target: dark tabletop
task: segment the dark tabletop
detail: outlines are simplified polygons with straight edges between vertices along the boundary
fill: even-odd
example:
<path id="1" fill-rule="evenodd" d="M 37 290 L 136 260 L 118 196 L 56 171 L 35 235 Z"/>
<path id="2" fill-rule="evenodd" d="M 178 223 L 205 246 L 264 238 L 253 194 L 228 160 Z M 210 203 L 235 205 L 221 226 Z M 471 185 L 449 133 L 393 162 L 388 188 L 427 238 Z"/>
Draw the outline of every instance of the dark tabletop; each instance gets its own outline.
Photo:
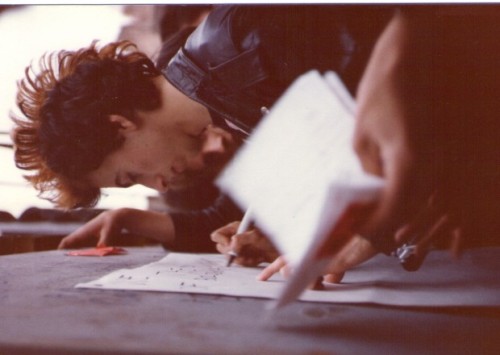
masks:
<path id="1" fill-rule="evenodd" d="M 74 288 L 75 283 L 90 281 L 119 268 L 134 267 L 158 260 L 166 254 L 161 247 L 128 247 L 128 255 L 101 257 L 72 257 L 64 255 L 64 251 L 49 251 L 0 256 L 0 354 L 91 354 L 161 354 L 165 353 L 210 354 L 456 354 L 500 354 L 500 310 L 496 308 L 411 308 L 359 305 L 311 303 L 297 302 L 285 308 L 272 323 L 266 317 L 266 300 L 247 298 L 172 293 L 81 289 Z"/>

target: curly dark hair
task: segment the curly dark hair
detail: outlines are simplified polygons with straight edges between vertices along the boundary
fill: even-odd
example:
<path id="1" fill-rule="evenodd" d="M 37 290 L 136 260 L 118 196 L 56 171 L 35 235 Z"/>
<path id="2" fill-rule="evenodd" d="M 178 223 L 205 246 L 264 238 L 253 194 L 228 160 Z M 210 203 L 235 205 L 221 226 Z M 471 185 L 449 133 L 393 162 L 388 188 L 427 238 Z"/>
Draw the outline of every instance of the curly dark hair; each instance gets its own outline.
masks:
<path id="1" fill-rule="evenodd" d="M 131 42 L 123 41 L 108 44 L 99 49 L 95 40 L 89 47 L 74 51 L 63 51 L 46 54 L 40 59 L 37 74 L 33 64 L 25 69 L 25 78 L 18 83 L 17 104 L 21 114 L 10 113 L 15 125 L 12 134 L 15 150 L 16 167 L 36 173 L 24 176 L 40 192 L 40 196 L 51 201 L 61 207 L 70 208 L 95 205 L 100 197 L 100 188 L 89 186 L 83 179 L 90 172 L 98 168 L 107 155 L 121 146 L 123 139 L 118 132 L 118 125 L 109 120 L 110 114 L 121 114 L 134 122 L 136 110 L 152 110 L 158 108 L 161 102 L 160 93 L 151 79 L 161 74 L 155 67 L 152 61 Z"/>

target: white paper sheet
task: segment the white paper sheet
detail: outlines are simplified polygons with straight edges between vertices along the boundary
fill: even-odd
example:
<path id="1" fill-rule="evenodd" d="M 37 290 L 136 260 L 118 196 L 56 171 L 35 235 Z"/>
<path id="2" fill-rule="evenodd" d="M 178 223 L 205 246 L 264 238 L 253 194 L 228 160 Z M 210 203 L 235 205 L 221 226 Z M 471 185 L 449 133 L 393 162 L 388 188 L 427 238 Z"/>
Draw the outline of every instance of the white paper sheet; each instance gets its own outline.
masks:
<path id="1" fill-rule="evenodd" d="M 500 248 L 480 248 L 467 251 L 458 262 L 452 260 L 448 252 L 442 251 L 434 251 L 430 253 L 420 270 L 416 272 L 407 272 L 398 265 L 396 258 L 380 255 L 347 273 L 342 285 L 326 284 L 326 289 L 322 291 L 307 290 L 298 298 L 303 301 L 341 303 L 369 303 L 398 306 L 500 306 Z M 248 268 L 235 265 L 226 268 L 227 259 L 221 254 L 192 254 L 170 253 L 158 262 L 151 263 L 134 269 L 123 269 L 115 271 L 97 280 L 76 285 L 79 288 L 91 288 L 211 294 L 275 299 L 281 291 L 284 281 L 280 275 L 276 275 L 270 280 L 266 282 L 255 280 L 262 268 Z"/>
<path id="2" fill-rule="evenodd" d="M 339 89 L 345 99 L 340 98 L 332 88 L 340 85 L 330 84 L 317 71 L 312 71 L 298 78 L 285 93 L 253 132 L 245 146 L 241 148 L 216 181 L 218 185 L 244 208 L 252 206 L 253 215 L 258 224 L 273 240 L 282 253 L 287 255 L 291 263 L 301 261 L 310 245 L 332 227 L 333 222 L 343 211 L 344 205 L 355 199 L 357 187 L 369 186 L 375 191 L 383 185 L 380 179 L 364 173 L 352 147 L 352 136 L 354 131 L 353 102 L 346 99 L 345 88 Z M 368 194 L 367 200 L 373 200 L 373 194 Z M 332 193 L 341 199 L 332 198 Z"/>

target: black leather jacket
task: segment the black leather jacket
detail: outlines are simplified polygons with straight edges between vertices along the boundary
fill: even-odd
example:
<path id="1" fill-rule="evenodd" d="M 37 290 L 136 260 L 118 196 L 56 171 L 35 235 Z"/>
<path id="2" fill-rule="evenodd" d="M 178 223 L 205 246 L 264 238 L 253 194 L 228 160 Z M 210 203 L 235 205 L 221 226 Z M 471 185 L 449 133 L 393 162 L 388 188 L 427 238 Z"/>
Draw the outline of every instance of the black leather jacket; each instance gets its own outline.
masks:
<path id="1" fill-rule="evenodd" d="M 378 6 L 299 5 L 291 6 L 248 6 L 220 6 L 215 8 L 201 25 L 192 33 L 179 51 L 175 54 L 166 67 L 159 66 L 167 80 L 189 97 L 201 103 L 209 109 L 216 124 L 237 134 L 248 135 L 262 117 L 263 108 L 270 108 L 296 77 L 312 69 L 336 71 L 353 95 L 363 71 L 374 42 L 392 15 L 393 8 Z M 214 243 L 210 241 L 209 234 L 214 230 L 241 217 L 241 212 L 226 196 L 220 196 L 212 206 L 203 210 L 189 213 L 171 213 L 176 231 L 175 245 L 165 247 L 178 250 L 215 252 Z M 164 53 L 171 53 L 177 39 L 164 45 Z M 169 60 L 160 56 L 157 63 L 164 63 Z"/>
<path id="2" fill-rule="evenodd" d="M 379 6 L 300 5 L 290 6 L 262 6 L 220 6 L 215 8 L 206 19 L 192 34 L 163 71 L 166 78 L 183 93 L 210 109 L 216 123 L 223 125 L 228 122 L 249 134 L 262 117 L 263 107 L 269 108 L 297 76 L 311 69 L 332 70 L 338 73 L 350 91 L 354 93 L 374 42 L 392 14 L 392 8 Z"/>

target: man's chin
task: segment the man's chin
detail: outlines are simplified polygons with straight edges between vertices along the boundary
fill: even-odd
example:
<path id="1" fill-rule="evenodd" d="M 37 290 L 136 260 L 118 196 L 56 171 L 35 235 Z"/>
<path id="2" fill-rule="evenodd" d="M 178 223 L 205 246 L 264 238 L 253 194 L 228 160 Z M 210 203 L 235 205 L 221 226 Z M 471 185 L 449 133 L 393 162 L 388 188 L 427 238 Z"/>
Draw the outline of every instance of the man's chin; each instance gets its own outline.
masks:
<path id="1" fill-rule="evenodd" d="M 176 191 L 181 191 L 193 189 L 198 188 L 201 186 L 212 185 L 218 175 L 213 173 L 209 174 L 208 172 L 203 174 L 191 174 L 184 176 L 184 178 L 172 181 L 170 184 L 169 190 Z"/>

